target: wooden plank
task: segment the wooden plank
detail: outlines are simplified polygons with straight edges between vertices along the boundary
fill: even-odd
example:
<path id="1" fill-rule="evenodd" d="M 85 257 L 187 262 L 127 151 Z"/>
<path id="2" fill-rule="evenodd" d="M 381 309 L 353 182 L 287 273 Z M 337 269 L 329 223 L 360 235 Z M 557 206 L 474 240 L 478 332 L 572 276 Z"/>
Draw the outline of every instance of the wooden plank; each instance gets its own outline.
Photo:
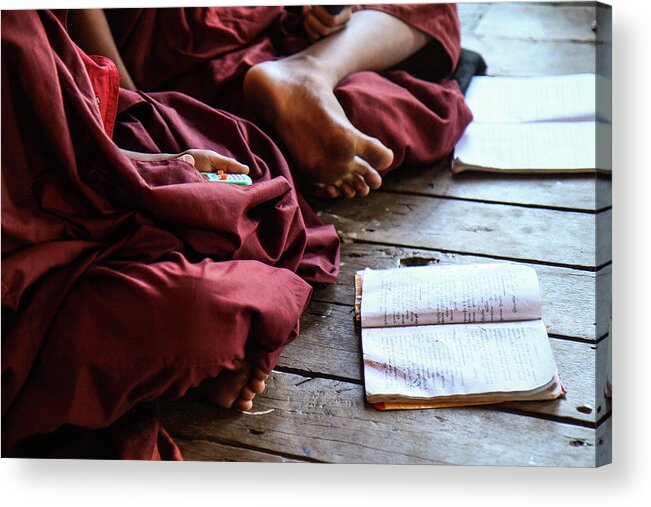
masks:
<path id="1" fill-rule="evenodd" d="M 591 211 L 603 209 L 612 205 L 612 181 L 610 177 L 602 175 L 535 175 L 495 174 L 476 172 L 467 172 L 453 175 L 449 169 L 449 163 L 445 162 L 428 168 L 402 168 L 386 176 L 380 191 L 402 192 L 439 197 L 449 197 L 498 203 L 508 203 L 544 207 Z"/>
<path id="2" fill-rule="evenodd" d="M 545 320 L 549 333 L 594 341 L 608 333 L 608 321 L 611 296 L 611 267 L 607 266 L 596 273 L 565 268 L 535 264 L 527 264 L 536 270 L 540 280 Z M 487 258 L 456 254 L 451 254 L 427 250 L 369 244 L 345 243 L 341 249 L 341 272 L 335 284 L 321 287 L 316 290 L 312 299 L 350 305 L 354 305 L 354 290 L 353 281 L 355 272 L 366 268 L 377 269 L 395 268 L 401 265 L 450 264 L 460 264 L 502 262 Z"/>
<path id="3" fill-rule="evenodd" d="M 608 269 L 600 270 L 597 275 L 595 286 L 596 302 L 594 309 L 596 316 L 598 336 L 604 336 L 608 331 L 609 316 L 612 316 L 612 270 L 609 266 Z"/>
<path id="4" fill-rule="evenodd" d="M 305 462 L 300 460 L 290 459 L 276 455 L 213 442 L 206 440 L 184 440 L 176 438 L 175 442 L 179 447 L 182 453 L 184 460 L 189 461 L 235 462 L 276 462 L 278 463 Z"/>
<path id="5" fill-rule="evenodd" d="M 311 375 L 349 379 L 359 383 L 363 383 L 360 337 L 360 331 L 356 327 L 349 307 L 312 301 L 301 321 L 301 335 L 286 348 L 277 365 L 282 369 L 307 372 Z M 610 401 L 605 398 L 603 368 L 595 381 L 595 374 L 598 357 L 600 366 L 605 364 L 606 347 L 597 347 L 591 344 L 551 338 L 551 343 L 560 373 L 568 393 L 565 398 L 547 402 L 520 402 L 502 404 L 509 410 L 555 418 L 561 420 L 583 423 L 594 424 L 610 410 Z"/>
<path id="6" fill-rule="evenodd" d="M 243 414 L 223 415 L 224 411 L 186 400 L 165 404 L 162 408 L 162 422 L 172 436 L 213 441 L 240 442 L 243 446 L 260 451 L 319 462 L 340 463 L 379 463 L 484 465 L 589 467 L 595 464 L 595 430 L 547 420 L 519 416 L 486 408 L 449 409 L 393 412 L 379 412 L 369 407 L 363 402 L 361 386 L 328 379 L 307 379 L 298 375 L 275 372 L 271 375 L 267 392 L 256 398 L 256 410 L 271 412 L 255 416 Z"/>
<path id="7" fill-rule="evenodd" d="M 596 58 L 595 53 L 595 46 L 588 44 L 527 40 L 516 40 L 467 34 L 462 34 L 462 47 L 478 52 L 482 55 L 487 64 L 487 71 L 488 75 L 507 76 L 527 76 L 584 73 L 595 73 Z"/>
<path id="8" fill-rule="evenodd" d="M 603 249 L 595 249 L 595 216 L 589 214 L 435 198 L 382 192 L 373 194 L 365 198 L 342 201 L 319 214 L 324 221 L 335 225 L 342 238 L 405 246 L 436 249 L 514 259 L 592 268 L 602 265 L 610 261 L 610 257 L 604 257 Z M 603 211 L 603 219 L 606 226 L 610 223 L 611 211 Z"/>
<path id="9" fill-rule="evenodd" d="M 597 16 L 595 4 L 582 6 L 542 5 L 531 3 L 493 3 L 488 10 L 484 12 L 474 30 L 475 34 L 483 36 L 517 38 L 522 39 L 591 42 L 596 41 L 596 34 L 592 29 Z"/>
<path id="10" fill-rule="evenodd" d="M 608 420 L 601 424 L 597 430 L 597 438 L 596 436 L 597 450 L 596 461 L 595 466 L 603 466 L 612 463 L 612 415 Z"/>
<path id="11" fill-rule="evenodd" d="M 612 77 L 612 9 L 610 5 L 600 4 L 596 6 L 597 18 L 597 59 L 596 64 L 598 73 L 608 77 Z"/>
<path id="12" fill-rule="evenodd" d="M 604 258 L 612 258 L 612 222 L 610 214 L 600 213 L 596 215 L 596 246 L 598 250 L 597 256 Z"/>
<path id="13" fill-rule="evenodd" d="M 600 174 L 597 178 L 595 190 L 596 194 L 595 200 L 596 204 L 596 209 L 599 210 L 603 209 L 607 207 L 612 206 L 612 177 L 607 176 Z"/>

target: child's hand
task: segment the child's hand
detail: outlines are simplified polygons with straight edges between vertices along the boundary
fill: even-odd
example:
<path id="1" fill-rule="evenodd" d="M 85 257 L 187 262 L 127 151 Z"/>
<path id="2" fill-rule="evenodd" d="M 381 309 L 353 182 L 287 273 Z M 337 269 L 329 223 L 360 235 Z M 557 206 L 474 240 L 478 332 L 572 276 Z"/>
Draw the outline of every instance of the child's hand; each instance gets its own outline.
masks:
<path id="1" fill-rule="evenodd" d="M 345 7 L 340 13 L 334 16 L 327 12 L 323 6 L 303 6 L 304 26 L 310 39 L 314 41 L 332 34 L 343 29 L 351 18 L 351 14 L 352 8 L 349 6 Z"/>
<path id="2" fill-rule="evenodd" d="M 136 160 L 149 161 L 158 161 L 174 159 L 179 159 L 192 165 L 198 170 L 202 172 L 215 172 L 222 169 L 225 173 L 237 173 L 248 174 L 249 170 L 248 166 L 239 162 L 232 158 L 220 154 L 212 150 L 196 149 L 190 149 L 178 154 L 156 153 L 157 154 L 134 152 L 122 149 L 122 152 L 131 158 Z"/>
<path id="3" fill-rule="evenodd" d="M 180 154 L 173 156 L 189 163 L 202 172 L 215 172 L 222 169 L 225 173 L 237 173 L 248 174 L 250 170 L 248 166 L 239 162 L 232 158 L 219 154 L 212 150 L 194 149 L 184 151 Z"/>

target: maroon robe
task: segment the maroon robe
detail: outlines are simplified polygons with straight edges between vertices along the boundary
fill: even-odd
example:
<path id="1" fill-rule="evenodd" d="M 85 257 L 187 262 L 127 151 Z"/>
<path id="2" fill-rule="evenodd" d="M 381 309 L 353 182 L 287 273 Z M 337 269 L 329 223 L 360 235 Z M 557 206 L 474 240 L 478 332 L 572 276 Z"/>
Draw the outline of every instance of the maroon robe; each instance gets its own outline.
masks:
<path id="1" fill-rule="evenodd" d="M 256 63 L 277 59 L 304 49 L 310 42 L 303 27 L 300 8 L 266 7 L 171 8 L 151 9 L 111 9 L 105 11 L 125 63 L 137 85 L 145 90 L 179 90 L 206 103 L 248 118 L 255 118 L 242 99 L 242 84 L 246 71 Z M 387 12 L 432 37 L 430 44 L 396 68 L 385 72 L 360 72 L 351 75 L 339 84 L 335 93 L 351 123 L 361 131 L 380 140 L 394 152 L 394 161 L 390 168 L 429 165 L 450 154 L 472 117 L 456 82 L 449 79 L 460 56 L 460 27 L 455 4 L 417 4 L 413 5 L 355 5 L 354 10 L 371 9 Z"/>
<path id="2" fill-rule="evenodd" d="M 175 92 L 146 94 L 120 90 L 116 66 L 107 58 L 89 58 L 73 44 L 59 18 L 50 11 L 4 11 L 2 21 L 2 455 L 151 459 L 180 458 L 179 450 L 158 423 L 157 400 L 182 397 L 187 390 L 242 359 L 269 373 L 285 345 L 297 336 L 299 320 L 313 289 L 307 282 L 333 282 L 338 272 L 338 239 L 332 226 L 323 226 L 295 192 L 287 163 L 271 140 L 254 125 Z M 177 153 L 190 148 L 212 149 L 249 165 L 255 183 L 249 188 L 206 181 L 193 166 L 183 161 L 137 162 L 124 155 L 117 146 L 137 151 Z"/>

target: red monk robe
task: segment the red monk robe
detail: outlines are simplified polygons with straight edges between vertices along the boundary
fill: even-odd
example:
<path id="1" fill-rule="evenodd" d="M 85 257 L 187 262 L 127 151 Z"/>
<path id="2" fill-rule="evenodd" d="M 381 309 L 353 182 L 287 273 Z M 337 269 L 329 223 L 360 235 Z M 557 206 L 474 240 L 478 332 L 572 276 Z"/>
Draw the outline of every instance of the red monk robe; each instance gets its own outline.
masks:
<path id="1" fill-rule="evenodd" d="M 140 94 L 118 89 L 117 69 L 107 58 L 88 58 L 72 43 L 58 17 L 48 11 L 4 11 L 2 23 L 2 455 L 151 459 L 180 457 L 179 450 L 158 423 L 156 400 L 178 398 L 193 386 L 244 359 L 268 373 L 285 345 L 297 336 L 299 318 L 311 294 L 310 282 L 333 282 L 338 272 L 338 239 L 332 226 L 322 226 L 295 193 L 288 167 L 277 148 L 256 126 L 176 93 Z M 249 165 L 255 184 L 248 188 L 205 181 L 196 169 L 184 161 L 138 162 L 126 157 L 110 137 L 114 121 L 115 135 L 127 150 L 176 153 L 192 148 L 212 149 Z"/>
<path id="2" fill-rule="evenodd" d="M 253 119 L 242 99 L 242 84 L 246 71 L 257 63 L 277 59 L 304 49 L 310 43 L 302 23 L 300 7 L 265 6 L 257 7 L 171 8 L 161 9 L 109 9 L 105 11 L 124 61 L 135 82 L 144 90 L 179 90 L 208 104 Z M 402 166 L 427 166 L 450 154 L 471 119 L 471 114 L 455 81 L 448 79 L 456 66 L 460 53 L 460 26 L 455 4 L 416 4 L 412 5 L 356 5 L 353 10 L 372 9 L 386 12 L 433 37 L 428 45 L 397 68 L 384 72 L 361 72 L 350 75 L 334 91 L 350 122 L 365 134 L 377 138 L 395 154 L 390 170 Z"/>

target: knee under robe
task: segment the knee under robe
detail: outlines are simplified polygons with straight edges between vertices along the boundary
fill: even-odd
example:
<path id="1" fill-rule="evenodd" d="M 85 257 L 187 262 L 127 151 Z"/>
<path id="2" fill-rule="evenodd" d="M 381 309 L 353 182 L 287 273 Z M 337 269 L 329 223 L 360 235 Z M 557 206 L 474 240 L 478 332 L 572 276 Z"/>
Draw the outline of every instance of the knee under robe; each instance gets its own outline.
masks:
<path id="1" fill-rule="evenodd" d="M 254 112 L 248 110 L 242 98 L 242 84 L 246 71 L 257 63 L 277 59 L 300 51 L 310 43 L 302 24 L 300 8 L 269 6 L 259 7 L 172 8 L 162 9 L 110 9 L 105 12 L 126 65 L 138 86 L 146 90 L 179 90 L 213 106 L 253 119 Z M 371 9 L 387 12 L 432 37 L 427 46 L 397 67 L 384 72 L 360 72 L 352 74 L 337 86 L 335 93 L 352 124 L 363 132 L 379 139 L 394 152 L 394 161 L 389 170 L 402 166 L 420 166 L 429 165 L 450 154 L 472 117 L 456 82 L 449 78 L 456 66 L 460 53 L 460 27 L 455 4 L 416 4 L 412 5 L 359 5 L 354 10 Z"/>
<path id="2" fill-rule="evenodd" d="M 252 124 L 175 92 L 145 94 L 120 90 L 116 66 L 106 58 L 85 56 L 71 41 L 59 16 L 49 11 L 5 11 L 2 20 L 2 457 L 17 456 L 152 459 L 181 458 L 179 450 L 159 423 L 157 401 L 173 399 L 242 358 L 269 373 L 285 345 L 297 336 L 300 316 L 313 290 L 307 282 L 333 282 L 338 272 L 339 242 L 333 227 L 322 225 L 295 192 L 287 163 L 271 140 Z M 249 165 L 255 184 L 247 188 L 205 181 L 196 169 L 183 161 L 139 162 L 126 157 L 117 146 L 137 151 L 177 153 L 190 148 L 212 149 Z"/>

